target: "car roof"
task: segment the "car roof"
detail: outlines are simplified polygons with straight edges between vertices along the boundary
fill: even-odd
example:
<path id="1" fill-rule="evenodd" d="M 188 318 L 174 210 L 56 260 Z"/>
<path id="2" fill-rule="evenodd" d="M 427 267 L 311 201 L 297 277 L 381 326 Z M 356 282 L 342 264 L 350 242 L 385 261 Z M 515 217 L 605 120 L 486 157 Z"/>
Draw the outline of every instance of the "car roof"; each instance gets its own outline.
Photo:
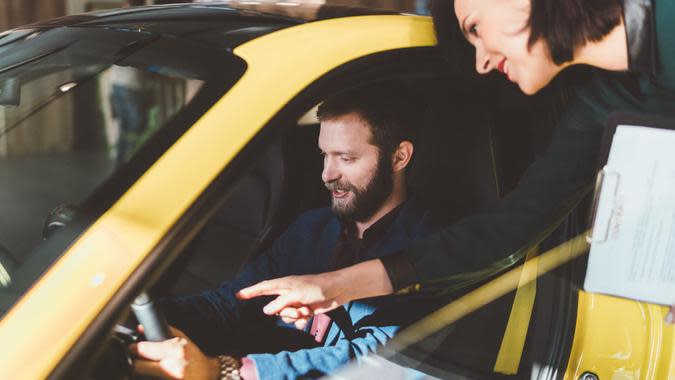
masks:
<path id="1" fill-rule="evenodd" d="M 42 30 L 62 27 L 105 28 L 142 32 L 185 38 L 207 44 L 229 49 L 233 49 L 241 44 L 264 34 L 291 26 L 314 21 L 353 16 L 399 14 L 393 11 L 343 6 L 332 6 L 312 4 L 297 4 L 293 6 L 287 6 L 276 4 L 254 4 L 234 2 L 211 2 L 207 3 L 190 3 L 133 7 L 99 11 L 63 17 L 31 24 L 16 29 Z M 223 38 L 223 33 L 227 33 L 227 38 Z"/>
<path id="2" fill-rule="evenodd" d="M 89 25 L 116 25 L 122 23 L 134 23 L 148 21 L 166 21 L 170 20 L 195 21 L 225 21 L 234 19 L 242 19 L 293 24 L 344 17 L 372 15 L 400 14 L 390 10 L 343 6 L 308 4 L 295 4 L 291 6 L 283 6 L 289 3 L 256 4 L 233 2 L 190 3 L 144 6 L 97 11 L 77 15 L 67 16 L 31 24 L 24 27 L 37 28 L 45 28 L 58 26 Z"/>

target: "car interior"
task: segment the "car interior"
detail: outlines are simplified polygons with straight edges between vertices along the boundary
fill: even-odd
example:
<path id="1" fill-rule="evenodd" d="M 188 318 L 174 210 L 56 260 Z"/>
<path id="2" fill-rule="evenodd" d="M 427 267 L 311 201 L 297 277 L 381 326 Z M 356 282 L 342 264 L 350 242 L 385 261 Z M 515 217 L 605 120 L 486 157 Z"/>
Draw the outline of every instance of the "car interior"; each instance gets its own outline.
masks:
<path id="1" fill-rule="evenodd" d="M 410 189 L 433 214 L 439 225 L 451 223 L 463 217 L 491 207 L 517 183 L 517 179 L 535 154 L 530 131 L 531 124 L 521 116 L 528 105 L 524 100 L 520 104 L 512 100 L 516 89 L 502 88 L 497 96 L 510 101 L 501 109 L 497 108 L 494 114 L 483 112 L 481 103 L 475 101 L 475 90 L 453 85 L 453 77 L 411 81 L 411 89 L 424 97 L 424 108 L 421 112 L 414 161 L 408 175 Z M 232 277 L 242 265 L 266 248 L 299 214 L 310 209 L 329 206 L 329 196 L 321 180 L 322 163 L 317 146 L 319 126 L 312 114 L 315 107 L 311 107 L 306 115 L 262 149 L 249 169 L 238 180 L 223 203 L 157 286 L 158 293 L 176 295 L 197 294 L 202 291 L 216 288 L 218 284 Z M 485 346 L 498 347 L 512 299 L 507 297 L 485 309 L 463 329 L 454 329 L 444 334 L 447 340 L 459 340 L 463 342 L 461 351 L 445 350 L 440 355 L 447 361 L 447 355 L 458 356 L 465 367 L 470 356 L 472 368 L 482 368 L 486 357 L 494 357 L 494 352 L 486 352 Z M 521 127 L 508 133 L 499 130 L 507 123 Z M 492 328 L 477 330 L 488 319 Z M 494 323 L 496 314 L 501 315 L 502 323 Z M 475 352 L 467 354 L 467 341 Z"/>
<path id="2" fill-rule="evenodd" d="M 248 170 L 238 179 L 224 202 L 179 259 L 185 266 L 170 292 L 174 294 L 191 294 L 216 287 L 219 283 L 233 276 L 241 265 L 261 251 L 301 213 L 310 209 L 329 206 L 329 196 L 321 180 L 322 165 L 317 144 L 319 125 L 311 107 L 308 116 L 286 128 L 285 132 L 261 150 Z M 500 197 L 499 174 L 495 164 L 496 147 L 491 122 L 485 113 L 478 112 L 475 105 L 470 110 L 460 94 L 443 94 L 443 85 L 430 81 L 415 90 L 426 94 L 429 99 L 425 110 L 420 111 L 420 127 L 413 166 L 408 174 L 410 187 L 415 195 L 421 198 L 424 204 L 435 211 L 434 216 L 442 223 L 448 223 L 460 217 L 493 205 Z"/>
<path id="3" fill-rule="evenodd" d="M 534 98 L 527 98 L 511 85 L 492 77 L 477 82 L 458 78 L 444 71 L 437 71 L 408 79 L 395 78 L 406 83 L 410 89 L 423 98 L 413 164 L 408 174 L 410 189 L 433 213 L 435 219 L 442 225 L 491 207 L 513 188 L 530 162 L 544 150 L 550 131 L 542 129 L 564 100 L 559 89 L 552 90 Z M 313 113 L 318 102 L 344 86 L 357 86 L 358 81 L 348 82 L 301 99 L 287 114 L 272 120 L 266 129 L 275 131 L 253 143 L 255 151 L 241 167 L 235 179 L 215 204 L 210 217 L 173 262 L 156 279 L 149 292 L 156 298 L 194 294 L 211 289 L 234 277 L 241 266 L 268 247 L 285 228 L 304 211 L 329 205 L 329 196 L 321 180 L 322 165 L 317 144 L 319 125 Z M 464 375 L 474 378 L 530 378 L 530 372 L 521 370 L 517 376 L 494 373 L 492 365 L 497 354 L 514 296 L 512 292 L 466 318 L 391 359 L 407 366 L 414 362 L 416 367 L 429 374 L 442 377 Z M 550 318 L 559 306 L 549 301 L 540 303 L 538 297 L 535 311 L 528 336 L 524 364 L 528 368 L 551 359 L 540 356 L 554 356 L 559 364 L 565 361 L 563 349 L 551 354 L 548 335 L 541 333 L 544 328 L 560 328 L 569 335 L 571 320 L 565 319 L 559 327 Z M 553 273 L 545 285 L 553 294 L 568 286 L 567 274 Z M 100 359 L 90 368 L 93 379 L 107 372 L 109 360 Z M 139 335 L 128 329 L 114 334 L 116 341 L 125 344 Z M 447 302 L 475 288 L 471 286 L 443 298 L 441 302 Z M 117 342 L 102 353 L 101 359 L 121 350 Z M 568 300 L 565 315 L 574 315 L 573 300 Z M 571 229 L 569 222 L 560 229 Z"/>

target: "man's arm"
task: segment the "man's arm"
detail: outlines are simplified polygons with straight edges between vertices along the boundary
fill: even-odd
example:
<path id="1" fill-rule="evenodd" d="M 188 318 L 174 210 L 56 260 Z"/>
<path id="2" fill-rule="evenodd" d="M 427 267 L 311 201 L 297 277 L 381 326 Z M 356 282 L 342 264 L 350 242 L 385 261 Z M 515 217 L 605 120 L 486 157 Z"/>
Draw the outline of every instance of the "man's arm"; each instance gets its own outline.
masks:
<path id="1" fill-rule="evenodd" d="M 273 379 L 315 377 L 332 373 L 337 369 L 352 360 L 360 361 L 365 355 L 375 352 L 377 348 L 387 343 L 401 328 L 414 320 L 414 314 L 410 310 L 428 309 L 433 305 L 420 303 L 418 307 L 410 308 L 411 303 L 415 300 L 387 297 L 365 303 L 356 302 L 349 305 L 351 315 L 359 315 L 352 331 L 347 332 L 339 338 L 328 335 L 327 346 L 300 350 L 292 352 L 286 351 L 274 354 L 253 354 L 248 356 L 255 364 L 260 379 Z"/>
<path id="2" fill-rule="evenodd" d="M 390 325 L 383 326 L 369 325 L 357 328 L 352 334 L 357 337 L 350 339 L 343 337 L 334 345 L 330 346 L 299 350 L 294 352 L 284 351 L 274 354 L 254 354 L 241 358 L 230 357 L 231 361 L 238 363 L 231 369 L 237 369 L 243 380 L 300 378 L 304 376 L 315 377 L 333 372 L 353 359 L 359 360 L 359 358 L 375 351 L 377 347 L 386 343 L 401 327 Z M 130 349 L 137 358 L 134 362 L 134 371 L 139 374 L 174 379 L 216 379 L 221 373 L 221 360 L 203 353 L 191 339 L 179 330 L 172 328 L 172 333 L 176 338 L 161 342 L 141 342 L 131 345 Z"/>

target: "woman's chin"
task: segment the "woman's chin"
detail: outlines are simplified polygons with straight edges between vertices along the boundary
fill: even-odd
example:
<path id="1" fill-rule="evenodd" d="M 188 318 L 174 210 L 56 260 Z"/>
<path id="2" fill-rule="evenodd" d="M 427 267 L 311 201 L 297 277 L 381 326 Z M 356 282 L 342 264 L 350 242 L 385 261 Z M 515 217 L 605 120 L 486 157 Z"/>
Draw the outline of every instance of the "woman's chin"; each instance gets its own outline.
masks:
<path id="1" fill-rule="evenodd" d="M 523 82 L 519 81 L 517 83 L 522 92 L 527 95 L 533 95 L 540 91 L 545 85 Z"/>

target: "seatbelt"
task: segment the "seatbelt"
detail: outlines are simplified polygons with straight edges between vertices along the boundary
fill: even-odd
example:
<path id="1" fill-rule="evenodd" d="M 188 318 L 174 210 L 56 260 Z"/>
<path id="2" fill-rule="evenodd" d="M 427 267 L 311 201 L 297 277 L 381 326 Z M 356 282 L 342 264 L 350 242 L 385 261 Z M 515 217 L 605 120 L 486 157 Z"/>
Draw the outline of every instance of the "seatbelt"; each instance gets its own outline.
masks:
<path id="1" fill-rule="evenodd" d="M 519 282 L 509 318 L 494 367 L 494 372 L 510 375 L 516 374 L 520 363 L 529 326 L 535 298 L 536 294 L 536 281 L 526 281 L 526 279 L 538 278 L 538 261 L 532 260 L 538 253 L 538 244 L 529 250 L 526 256 L 526 260 L 522 268 Z"/>
<path id="2" fill-rule="evenodd" d="M 540 276 L 588 252 L 589 246 L 585 237 L 591 232 L 587 231 L 574 238 L 530 260 L 529 265 L 533 265 L 538 268 L 537 271 L 523 271 L 524 264 L 508 271 L 427 316 L 396 335 L 382 351 L 381 356 L 386 358 L 391 357 L 407 347 L 411 346 L 491 302 L 517 288 L 519 284 L 534 281 Z"/>

